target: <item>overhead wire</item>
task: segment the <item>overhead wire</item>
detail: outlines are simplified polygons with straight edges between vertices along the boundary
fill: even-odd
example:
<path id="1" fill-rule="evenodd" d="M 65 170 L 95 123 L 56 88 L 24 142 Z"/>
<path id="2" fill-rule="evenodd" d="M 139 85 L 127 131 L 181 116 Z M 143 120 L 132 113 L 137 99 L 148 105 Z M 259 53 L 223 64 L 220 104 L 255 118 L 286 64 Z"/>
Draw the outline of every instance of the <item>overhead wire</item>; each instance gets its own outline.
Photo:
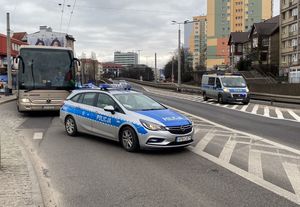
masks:
<path id="1" fill-rule="evenodd" d="M 67 33 L 68 33 L 71 22 L 71 20 L 73 16 L 74 10 L 76 3 L 77 0 L 74 0 L 74 2 L 71 13 L 70 12 L 70 16 L 67 29 Z"/>

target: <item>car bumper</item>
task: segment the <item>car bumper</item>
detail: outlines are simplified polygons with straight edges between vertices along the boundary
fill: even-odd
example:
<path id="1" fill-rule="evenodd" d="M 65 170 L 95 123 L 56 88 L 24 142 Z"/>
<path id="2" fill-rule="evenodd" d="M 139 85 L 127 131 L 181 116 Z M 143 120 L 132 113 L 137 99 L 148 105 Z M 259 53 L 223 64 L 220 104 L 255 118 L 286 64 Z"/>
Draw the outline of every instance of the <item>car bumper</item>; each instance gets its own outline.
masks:
<path id="1" fill-rule="evenodd" d="M 40 104 L 24 103 L 20 104 L 19 102 L 18 107 L 19 107 L 19 111 L 25 112 L 28 111 L 28 112 L 31 111 L 59 111 L 61 107 L 61 105 L 59 104 Z"/>
<path id="2" fill-rule="evenodd" d="M 227 93 L 223 95 L 223 100 L 226 102 L 232 103 L 237 102 L 248 102 L 250 101 L 250 97 L 248 93 L 240 93 L 242 94 L 234 93 L 236 94 L 231 93 Z"/>
<path id="3" fill-rule="evenodd" d="M 145 135 L 139 135 L 139 142 L 140 146 L 142 149 L 165 148 L 174 148 L 185 147 L 191 145 L 194 141 L 193 139 L 194 131 L 193 129 L 190 133 L 184 134 L 172 134 L 171 132 L 167 131 L 153 131 L 149 132 Z M 179 137 L 191 137 L 191 140 L 183 142 L 177 142 L 177 138 Z M 152 139 L 158 139 L 163 140 L 163 141 L 155 143 L 151 142 L 148 142 Z"/>

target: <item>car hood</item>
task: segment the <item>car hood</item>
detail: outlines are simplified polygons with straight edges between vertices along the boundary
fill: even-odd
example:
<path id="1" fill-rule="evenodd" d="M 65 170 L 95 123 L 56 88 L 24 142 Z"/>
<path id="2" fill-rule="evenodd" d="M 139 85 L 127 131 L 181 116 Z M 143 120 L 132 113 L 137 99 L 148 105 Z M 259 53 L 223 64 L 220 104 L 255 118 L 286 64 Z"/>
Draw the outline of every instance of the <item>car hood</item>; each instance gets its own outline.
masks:
<path id="1" fill-rule="evenodd" d="M 167 127 L 179 126 L 191 124 L 191 123 L 188 118 L 172 110 L 168 109 L 163 109 L 165 110 L 159 110 L 141 111 L 140 111 L 135 112 L 148 117 L 149 117 L 158 121 Z"/>

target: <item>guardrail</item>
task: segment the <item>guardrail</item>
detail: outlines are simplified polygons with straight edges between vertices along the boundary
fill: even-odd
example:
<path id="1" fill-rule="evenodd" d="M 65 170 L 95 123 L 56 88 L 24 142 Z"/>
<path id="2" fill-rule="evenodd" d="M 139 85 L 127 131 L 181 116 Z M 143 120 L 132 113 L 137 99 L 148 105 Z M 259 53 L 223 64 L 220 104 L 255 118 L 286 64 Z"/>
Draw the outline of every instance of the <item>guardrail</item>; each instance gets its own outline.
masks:
<path id="1" fill-rule="evenodd" d="M 166 89 L 181 92 L 191 93 L 202 94 L 202 91 L 200 87 L 183 85 L 179 88 L 177 84 L 169 83 L 157 83 L 132 79 L 130 79 L 122 78 L 130 82 L 153 87 L 158 88 Z M 300 96 L 294 96 L 280 95 L 274 94 L 260 93 L 252 92 L 250 93 L 251 99 L 256 100 L 268 101 L 272 104 L 274 103 L 272 102 L 287 103 L 296 104 L 300 104 Z"/>

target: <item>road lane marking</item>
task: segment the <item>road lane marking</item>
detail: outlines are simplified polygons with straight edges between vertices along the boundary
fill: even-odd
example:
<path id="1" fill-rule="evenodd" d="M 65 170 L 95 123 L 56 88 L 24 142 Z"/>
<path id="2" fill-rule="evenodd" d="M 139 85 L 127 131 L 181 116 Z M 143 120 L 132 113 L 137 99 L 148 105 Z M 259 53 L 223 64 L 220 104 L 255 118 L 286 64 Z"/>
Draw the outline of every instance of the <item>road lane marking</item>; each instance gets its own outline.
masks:
<path id="1" fill-rule="evenodd" d="M 223 149 L 219 157 L 222 160 L 229 163 L 230 160 L 233 153 L 235 147 L 237 143 L 236 141 L 231 140 L 232 136 L 230 136 L 229 140 L 228 140 Z"/>
<path id="2" fill-rule="evenodd" d="M 281 111 L 282 110 L 278 110 L 280 109 L 276 107 L 275 110 L 275 112 L 278 118 L 280 119 L 284 119 L 284 117 Z"/>
<path id="3" fill-rule="evenodd" d="M 250 112 L 253 114 L 257 114 L 257 113 L 259 106 L 258 104 L 255 104 L 253 110 Z"/>
<path id="4" fill-rule="evenodd" d="M 300 200 L 300 172 L 298 166 L 295 164 L 290 163 L 286 162 L 284 162 L 283 165 L 285 171 L 295 192 L 295 193 L 299 198 Z"/>
<path id="5" fill-rule="evenodd" d="M 272 141 L 246 132 L 244 132 L 227 127 L 208 120 L 204 118 L 182 111 L 173 107 L 168 107 L 182 113 L 189 114 L 189 116 L 195 119 L 214 125 L 214 130 L 209 133 L 205 135 L 206 139 L 205 143 L 201 144 L 201 143 L 195 147 L 191 146 L 187 148 L 194 152 L 194 153 L 211 161 L 252 182 L 291 201 L 295 203 L 300 204 L 300 196 L 297 195 L 283 188 L 263 179 L 263 173 L 260 166 L 261 164 L 262 166 L 261 157 L 258 156 L 262 154 L 270 154 L 278 156 L 294 158 L 300 160 L 300 151 L 298 150 Z M 248 158 L 248 167 L 252 173 L 244 170 L 234 165 L 223 160 L 208 153 L 204 151 L 205 147 L 210 143 L 207 144 L 208 138 L 212 140 L 213 136 L 217 131 L 218 128 L 232 132 L 232 134 L 237 134 L 237 138 L 242 135 L 247 136 L 252 140 L 248 147 L 254 146 L 251 144 L 256 144 L 258 141 L 278 147 L 278 149 L 282 150 L 286 150 L 289 152 L 286 154 L 276 153 L 264 151 L 265 150 L 250 149 L 249 151 L 249 157 L 250 155 L 250 150 L 251 150 L 251 153 L 258 153 L 258 155 L 251 156 L 251 158 Z M 292 152 L 297 155 L 288 155 Z M 250 168 L 249 165 L 249 160 L 250 162 Z M 296 180 L 296 185 L 298 185 L 297 182 Z M 294 180 L 289 180 L 292 182 Z"/>
<path id="6" fill-rule="evenodd" d="M 245 112 L 247 109 L 249 105 L 246 105 L 242 107 L 240 111 L 241 111 Z"/>
<path id="7" fill-rule="evenodd" d="M 206 147 L 209 142 L 213 139 L 214 135 L 213 131 L 211 129 L 198 143 L 195 147 L 196 152 L 197 151 L 200 150 L 198 151 L 203 151 Z"/>
<path id="8" fill-rule="evenodd" d="M 236 104 L 230 109 L 237 109 L 238 105 Z"/>
<path id="9" fill-rule="evenodd" d="M 43 139 L 43 132 L 35 132 L 33 136 L 34 141 L 35 140 L 39 140 Z"/>
<path id="10" fill-rule="evenodd" d="M 290 115 L 296 120 L 300 122 L 300 116 L 299 116 L 293 111 L 289 109 L 287 110 Z"/>
<path id="11" fill-rule="evenodd" d="M 251 150 L 251 147 L 249 153 L 248 168 L 248 172 L 254 175 L 258 176 L 258 177 L 263 179 L 263 173 L 262 166 L 261 153 L 256 151 Z"/>
<path id="12" fill-rule="evenodd" d="M 270 117 L 270 112 L 269 107 L 265 106 L 264 109 L 264 116 L 269 117 Z"/>

